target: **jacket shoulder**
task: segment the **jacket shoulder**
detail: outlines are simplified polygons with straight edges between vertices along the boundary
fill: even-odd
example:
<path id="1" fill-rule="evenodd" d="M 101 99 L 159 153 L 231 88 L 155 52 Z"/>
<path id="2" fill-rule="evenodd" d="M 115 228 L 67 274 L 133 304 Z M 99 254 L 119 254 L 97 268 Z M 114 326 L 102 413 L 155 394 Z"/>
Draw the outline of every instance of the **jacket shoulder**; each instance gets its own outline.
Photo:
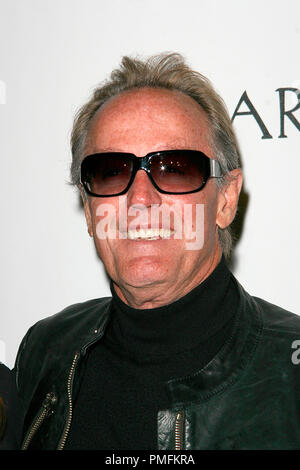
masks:
<path id="1" fill-rule="evenodd" d="M 43 329 L 47 329 L 48 333 L 53 328 L 62 327 L 65 323 L 67 327 L 71 326 L 68 324 L 79 324 L 81 327 L 84 324 L 92 323 L 93 324 L 98 320 L 101 313 L 109 304 L 111 300 L 111 297 L 103 297 L 89 300 L 82 302 L 69 305 L 59 312 L 53 315 L 47 317 L 37 322 L 34 326 L 39 328 L 39 330 Z"/>
<path id="2" fill-rule="evenodd" d="M 34 324 L 27 332 L 20 345 L 17 356 L 15 366 L 18 375 L 19 371 L 29 364 L 34 358 L 39 362 L 40 358 L 52 360 L 57 356 L 59 350 L 60 357 L 67 356 L 74 351 L 80 350 L 90 339 L 96 330 L 101 328 L 108 316 L 108 309 L 111 301 L 111 297 L 104 297 L 70 305 L 59 312 L 43 319 Z"/>
<path id="3" fill-rule="evenodd" d="M 73 335 L 77 331 L 84 329 L 86 331 L 92 327 L 96 327 L 99 322 L 101 323 L 102 316 L 107 307 L 110 303 L 111 299 L 110 296 L 73 304 L 66 307 L 59 312 L 43 319 L 34 324 L 29 330 L 26 336 L 30 337 L 31 339 L 35 336 L 39 337 L 39 342 L 45 334 L 50 341 L 53 334 L 61 336 L 63 335 L 72 328 Z"/>
<path id="4" fill-rule="evenodd" d="M 271 303 L 263 299 L 257 297 L 253 297 L 253 300 L 257 303 L 261 310 L 262 314 L 264 329 L 279 333 L 289 333 L 294 334 L 298 332 L 300 336 L 300 316 L 277 305 Z"/>

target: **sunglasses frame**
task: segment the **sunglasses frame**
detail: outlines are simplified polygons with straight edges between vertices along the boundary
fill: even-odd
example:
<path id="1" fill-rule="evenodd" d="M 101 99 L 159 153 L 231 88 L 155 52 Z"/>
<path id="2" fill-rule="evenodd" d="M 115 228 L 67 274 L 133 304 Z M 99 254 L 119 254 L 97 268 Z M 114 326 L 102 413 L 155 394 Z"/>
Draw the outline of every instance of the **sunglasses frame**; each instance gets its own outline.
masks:
<path id="1" fill-rule="evenodd" d="M 196 150 L 190 150 L 180 149 L 178 150 L 167 150 L 152 152 L 143 157 L 138 157 L 131 153 L 115 152 L 104 152 L 87 155 L 81 163 L 81 167 L 80 182 L 89 196 L 97 197 L 110 197 L 119 196 L 127 193 L 133 182 L 136 175 L 137 171 L 141 170 L 145 171 L 154 187 L 161 193 L 166 194 L 177 194 L 175 195 L 189 194 L 201 191 L 205 186 L 209 178 L 213 177 L 218 178 L 223 176 L 223 174 L 220 163 L 216 160 L 208 157 L 203 152 Z M 209 173 L 199 188 L 190 191 L 178 192 L 173 192 L 162 190 L 156 183 L 151 174 L 151 167 L 150 169 L 151 159 L 154 157 L 177 153 L 181 153 L 183 152 L 188 153 L 199 158 L 204 158 L 209 165 Z M 115 194 L 110 194 L 100 195 L 92 192 L 82 178 L 84 162 L 89 159 L 99 156 L 108 156 L 112 157 L 113 155 L 124 156 L 128 157 L 133 163 L 133 170 L 128 184 L 124 190 Z"/>

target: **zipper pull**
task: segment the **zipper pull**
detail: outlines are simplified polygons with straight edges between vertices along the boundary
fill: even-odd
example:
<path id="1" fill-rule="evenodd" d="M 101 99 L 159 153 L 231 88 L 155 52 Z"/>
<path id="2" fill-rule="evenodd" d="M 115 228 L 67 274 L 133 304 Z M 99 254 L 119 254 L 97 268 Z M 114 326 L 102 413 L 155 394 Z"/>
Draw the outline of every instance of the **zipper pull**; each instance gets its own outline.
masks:
<path id="1" fill-rule="evenodd" d="M 54 392 L 48 392 L 42 404 L 42 408 L 48 413 L 47 416 L 49 415 L 49 411 L 50 411 L 57 401 L 57 398 Z M 53 414 L 53 409 L 52 412 Z"/>

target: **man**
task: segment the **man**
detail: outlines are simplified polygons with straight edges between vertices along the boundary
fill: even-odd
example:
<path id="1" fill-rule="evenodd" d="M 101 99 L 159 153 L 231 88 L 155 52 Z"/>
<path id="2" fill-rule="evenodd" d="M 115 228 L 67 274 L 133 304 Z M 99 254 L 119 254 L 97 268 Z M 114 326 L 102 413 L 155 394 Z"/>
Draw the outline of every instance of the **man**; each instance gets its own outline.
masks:
<path id="1" fill-rule="evenodd" d="M 235 217 L 242 180 L 237 144 L 225 106 L 206 78 L 190 69 L 179 54 L 154 56 L 145 62 L 124 57 L 120 68 L 112 73 L 110 80 L 96 89 L 91 99 L 78 113 L 72 133 L 72 182 L 80 189 L 89 233 L 111 281 L 112 298 L 95 299 L 68 307 L 60 313 L 39 322 L 31 328 L 22 342 L 16 362 L 17 384 L 26 408 L 23 448 L 36 449 L 292 449 L 300 448 L 299 380 L 297 367 L 291 360 L 291 345 L 300 333 L 299 317 L 247 294 L 227 268 L 225 259 L 230 255 L 231 241 L 229 227 Z"/>

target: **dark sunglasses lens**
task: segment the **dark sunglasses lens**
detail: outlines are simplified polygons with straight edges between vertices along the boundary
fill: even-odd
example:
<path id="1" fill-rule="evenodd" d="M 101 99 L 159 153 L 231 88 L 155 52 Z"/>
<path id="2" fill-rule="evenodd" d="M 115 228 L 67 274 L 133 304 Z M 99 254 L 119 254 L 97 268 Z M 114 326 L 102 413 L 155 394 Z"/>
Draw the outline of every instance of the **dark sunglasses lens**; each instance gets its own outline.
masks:
<path id="1" fill-rule="evenodd" d="M 129 183 L 132 174 L 133 162 L 128 156 L 118 154 L 111 153 L 107 154 L 99 154 L 88 156 L 83 160 L 81 170 L 81 178 L 83 183 L 91 193 L 102 196 L 118 194 L 125 190 Z"/>
<path id="2" fill-rule="evenodd" d="M 209 159 L 197 151 L 176 151 L 163 153 L 152 158 L 150 164 L 152 177 L 157 186 L 164 191 L 170 192 L 175 194 L 180 193 L 189 192 L 200 189 L 205 183 L 209 175 Z"/>

